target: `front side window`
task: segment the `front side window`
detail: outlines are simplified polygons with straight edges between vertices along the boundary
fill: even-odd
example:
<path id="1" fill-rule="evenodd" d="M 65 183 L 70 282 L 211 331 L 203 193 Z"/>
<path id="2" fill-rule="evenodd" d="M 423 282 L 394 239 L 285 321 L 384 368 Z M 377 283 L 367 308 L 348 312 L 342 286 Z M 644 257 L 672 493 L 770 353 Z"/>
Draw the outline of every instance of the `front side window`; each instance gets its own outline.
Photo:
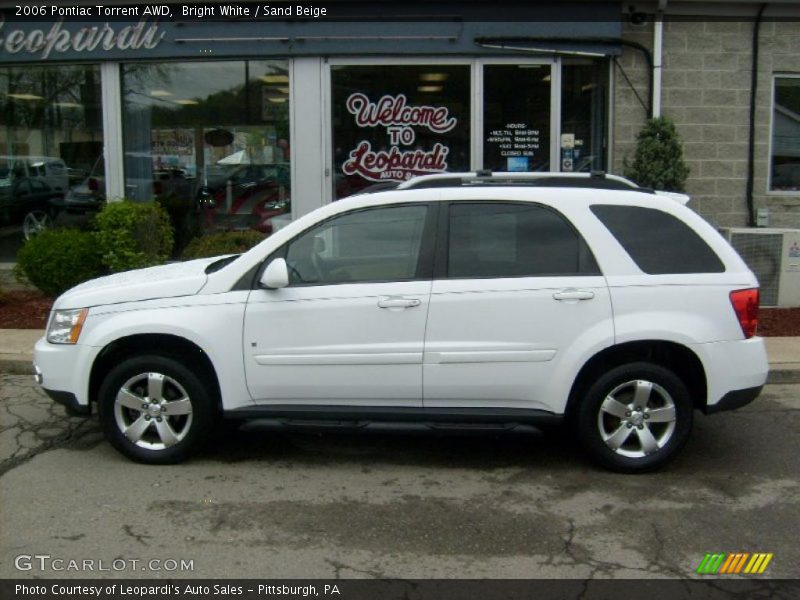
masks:
<path id="1" fill-rule="evenodd" d="M 289 243 L 286 252 L 286 260 L 290 275 L 290 285 L 322 285 L 376 281 L 397 281 L 414 279 L 417 274 L 427 209 L 427 205 L 415 205 L 378 208 L 351 212 L 334 218 L 311 229 Z"/>
<path id="2" fill-rule="evenodd" d="M 800 191 L 800 76 L 774 78 L 774 98 L 772 128 L 772 141 L 770 191 Z"/>
<path id="3" fill-rule="evenodd" d="M 661 210 L 632 206 L 604 205 L 593 205 L 590 209 L 614 236 L 640 269 L 647 274 L 671 274 L 714 273 L 725 272 L 725 267 L 716 254 L 698 234 L 681 220 Z"/>
<path id="4" fill-rule="evenodd" d="M 447 275 L 452 278 L 516 277 L 559 275 L 585 275 L 598 273 L 597 265 L 584 241 L 564 218 L 551 209 L 532 204 L 491 202 L 454 204 L 450 207 Z"/>

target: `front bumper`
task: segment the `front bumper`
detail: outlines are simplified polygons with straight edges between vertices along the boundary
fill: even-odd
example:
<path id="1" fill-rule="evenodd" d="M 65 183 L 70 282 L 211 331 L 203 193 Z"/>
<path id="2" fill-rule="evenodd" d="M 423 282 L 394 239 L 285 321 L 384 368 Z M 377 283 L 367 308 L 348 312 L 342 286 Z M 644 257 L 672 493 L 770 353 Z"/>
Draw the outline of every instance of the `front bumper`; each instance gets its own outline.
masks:
<path id="1" fill-rule="evenodd" d="M 69 414 L 90 414 L 90 405 L 88 395 L 88 377 L 95 354 L 100 349 L 79 344 L 69 345 L 51 344 L 43 337 L 34 346 L 34 379 L 53 400 L 66 406 Z"/>
<path id="2" fill-rule="evenodd" d="M 45 393 L 54 401 L 65 406 L 67 414 L 74 416 L 87 416 L 91 414 L 91 406 L 79 404 L 76 397 L 73 393 L 65 391 L 51 390 L 46 388 L 42 388 Z"/>

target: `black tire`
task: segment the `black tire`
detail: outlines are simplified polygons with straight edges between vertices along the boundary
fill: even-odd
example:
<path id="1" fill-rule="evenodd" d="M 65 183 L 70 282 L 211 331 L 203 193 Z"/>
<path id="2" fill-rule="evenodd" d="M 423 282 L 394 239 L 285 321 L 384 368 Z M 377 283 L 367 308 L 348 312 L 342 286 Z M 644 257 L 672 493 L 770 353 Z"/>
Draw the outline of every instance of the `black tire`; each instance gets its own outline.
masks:
<path id="1" fill-rule="evenodd" d="M 213 428 L 217 413 L 212 384 L 191 371 L 177 358 L 153 354 L 128 358 L 112 369 L 102 382 L 98 395 L 99 417 L 107 438 L 118 451 L 135 461 L 150 464 L 173 464 L 183 461 L 205 441 Z M 158 377 L 153 377 L 154 387 L 150 388 L 150 374 L 162 376 L 162 395 L 157 394 Z M 157 392 L 154 397 L 160 402 L 148 401 L 150 389 Z M 131 394 L 120 395 L 124 385 Z M 145 405 L 159 404 L 158 408 L 154 407 L 144 410 Z M 131 433 L 132 440 L 125 434 L 124 425 Z M 134 409 L 138 401 L 143 404 Z M 143 433 L 135 437 L 141 428 Z M 118 395 L 123 399 L 118 403 Z"/>
<path id="2" fill-rule="evenodd" d="M 660 468 L 675 458 L 685 444 L 692 429 L 693 417 L 693 404 L 685 384 L 671 371 L 661 366 L 646 362 L 638 362 L 619 366 L 602 375 L 588 389 L 584 397 L 579 399 L 575 423 L 580 441 L 593 460 L 610 470 L 627 473 L 649 472 Z M 674 421 L 661 421 L 670 417 L 670 410 L 674 416 Z M 625 409 L 610 401 L 609 397 L 619 402 Z M 613 448 L 621 440 L 623 444 Z M 647 402 L 641 402 L 647 396 Z M 640 394 L 637 402 L 636 393 Z"/>

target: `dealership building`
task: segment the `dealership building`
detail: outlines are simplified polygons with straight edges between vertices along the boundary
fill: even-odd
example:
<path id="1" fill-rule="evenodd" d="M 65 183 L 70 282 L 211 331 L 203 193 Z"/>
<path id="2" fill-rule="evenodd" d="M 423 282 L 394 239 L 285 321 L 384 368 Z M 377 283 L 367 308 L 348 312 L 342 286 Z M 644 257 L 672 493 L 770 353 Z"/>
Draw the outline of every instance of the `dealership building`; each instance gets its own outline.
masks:
<path id="1" fill-rule="evenodd" d="M 171 16 L 144 14 L 148 4 L 108 2 L 102 15 L 95 3 L 75 2 L 81 16 L 62 13 L 24 15 L 2 2 L 5 19 L 0 28 L 0 195 L 0 212 L 8 227 L 20 197 L 51 194 L 148 200 L 162 193 L 195 199 L 201 190 L 217 189 L 230 205 L 239 189 L 263 190 L 250 200 L 288 201 L 294 217 L 373 185 L 441 171 L 623 171 L 634 150 L 636 136 L 648 117 L 664 115 L 676 122 L 690 170 L 687 187 L 694 208 L 716 226 L 800 227 L 800 8 L 793 2 L 446 2 L 373 2 L 241 3 L 250 13 L 224 16 L 222 3 L 168 4 Z"/>

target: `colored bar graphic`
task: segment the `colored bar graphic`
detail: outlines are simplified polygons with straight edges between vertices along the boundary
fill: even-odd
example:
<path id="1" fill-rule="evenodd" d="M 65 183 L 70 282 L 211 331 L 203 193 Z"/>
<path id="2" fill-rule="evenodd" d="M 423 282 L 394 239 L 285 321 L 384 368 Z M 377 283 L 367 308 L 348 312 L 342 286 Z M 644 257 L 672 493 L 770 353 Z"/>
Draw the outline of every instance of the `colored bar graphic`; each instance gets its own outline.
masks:
<path id="1" fill-rule="evenodd" d="M 726 553 L 719 553 L 711 554 L 707 553 L 696 572 L 699 574 L 713 574 L 717 573 L 726 557 Z"/>
<path id="2" fill-rule="evenodd" d="M 696 571 L 699 574 L 739 574 L 743 572 L 745 574 L 763 574 L 774 555 L 773 553 L 756 553 L 752 554 L 748 553 L 706 553 Z"/>

